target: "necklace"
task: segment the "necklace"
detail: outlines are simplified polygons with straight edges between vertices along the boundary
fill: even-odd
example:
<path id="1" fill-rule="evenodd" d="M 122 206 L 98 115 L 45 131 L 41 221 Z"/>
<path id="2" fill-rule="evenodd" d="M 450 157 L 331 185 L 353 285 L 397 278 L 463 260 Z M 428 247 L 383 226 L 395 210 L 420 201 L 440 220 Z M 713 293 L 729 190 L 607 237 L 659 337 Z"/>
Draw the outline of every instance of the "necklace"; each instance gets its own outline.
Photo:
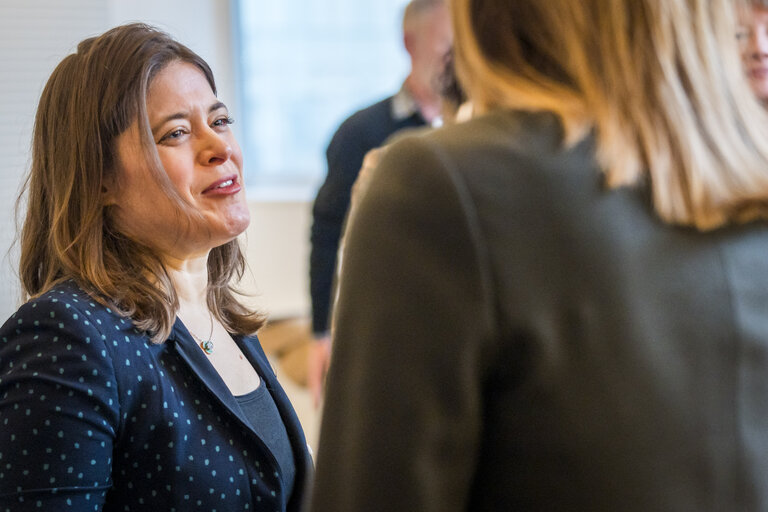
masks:
<path id="1" fill-rule="evenodd" d="M 212 315 L 209 310 L 209 316 L 211 324 L 210 332 L 208 338 L 204 340 L 195 335 L 192 331 L 188 329 L 188 331 L 191 335 L 199 344 L 201 348 L 207 355 L 211 355 L 213 353 L 214 345 L 212 338 L 214 323 Z"/>

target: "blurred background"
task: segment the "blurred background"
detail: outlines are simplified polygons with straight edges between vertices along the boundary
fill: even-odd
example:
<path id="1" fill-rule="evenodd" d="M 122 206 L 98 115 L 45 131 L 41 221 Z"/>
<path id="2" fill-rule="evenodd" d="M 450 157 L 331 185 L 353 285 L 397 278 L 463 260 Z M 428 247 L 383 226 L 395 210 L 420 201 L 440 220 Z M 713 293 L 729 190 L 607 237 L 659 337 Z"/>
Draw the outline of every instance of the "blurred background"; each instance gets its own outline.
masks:
<path id="1" fill-rule="evenodd" d="M 17 252 L 13 244 L 16 231 L 14 205 L 29 162 L 30 139 L 37 102 L 49 74 L 63 57 L 74 51 L 78 42 L 124 22 L 141 21 L 160 27 L 201 55 L 213 68 L 220 98 L 227 104 L 236 121 L 233 126 L 244 153 L 246 182 L 252 220 L 244 240 L 250 271 L 243 285 L 253 305 L 267 313 L 273 326 L 281 327 L 263 339 L 276 361 L 305 339 L 305 320 L 310 314 L 308 267 L 312 200 L 325 174 L 324 150 L 338 124 L 354 111 L 395 92 L 408 72 L 408 62 L 401 41 L 401 16 L 407 0 L 282 0 L 273 3 L 259 0 L 53 0 L 0 0 L 0 213 L 0 317 L 7 318 L 21 303 L 17 274 Z M 316 414 L 303 387 L 301 368 L 276 364 L 299 412 L 312 445 L 316 444 Z M 300 366 L 304 356 L 300 351 L 287 358 Z"/>

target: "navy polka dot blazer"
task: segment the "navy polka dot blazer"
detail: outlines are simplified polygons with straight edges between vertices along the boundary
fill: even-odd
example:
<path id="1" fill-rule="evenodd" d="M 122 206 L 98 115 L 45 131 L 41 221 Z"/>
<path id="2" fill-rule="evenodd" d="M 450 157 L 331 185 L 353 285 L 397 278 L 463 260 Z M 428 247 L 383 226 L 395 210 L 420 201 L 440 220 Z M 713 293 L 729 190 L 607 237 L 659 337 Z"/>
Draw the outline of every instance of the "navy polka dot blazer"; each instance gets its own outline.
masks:
<path id="1" fill-rule="evenodd" d="M 302 429 L 255 336 L 234 338 L 270 391 L 286 426 L 297 467 L 293 496 L 284 496 L 280 467 L 257 433 L 252 430 L 228 388 L 178 319 L 166 343 L 153 344 L 127 320 L 95 301 L 72 283 L 65 283 L 22 306 L 0 329 L 0 512 L 33 510 L 56 511 L 268 511 L 299 510 L 312 468 Z"/>

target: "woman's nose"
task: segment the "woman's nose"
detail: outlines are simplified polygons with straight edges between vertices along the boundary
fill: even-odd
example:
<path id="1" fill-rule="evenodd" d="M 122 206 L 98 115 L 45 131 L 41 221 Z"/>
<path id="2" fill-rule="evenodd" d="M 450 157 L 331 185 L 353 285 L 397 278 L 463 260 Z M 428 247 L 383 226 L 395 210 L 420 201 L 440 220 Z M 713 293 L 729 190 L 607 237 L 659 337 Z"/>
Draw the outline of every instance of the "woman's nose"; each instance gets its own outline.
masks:
<path id="1" fill-rule="evenodd" d="M 218 165 L 227 161 L 232 156 L 233 150 L 232 146 L 226 138 L 221 134 L 209 128 L 206 132 L 202 142 L 198 157 L 202 165 Z"/>

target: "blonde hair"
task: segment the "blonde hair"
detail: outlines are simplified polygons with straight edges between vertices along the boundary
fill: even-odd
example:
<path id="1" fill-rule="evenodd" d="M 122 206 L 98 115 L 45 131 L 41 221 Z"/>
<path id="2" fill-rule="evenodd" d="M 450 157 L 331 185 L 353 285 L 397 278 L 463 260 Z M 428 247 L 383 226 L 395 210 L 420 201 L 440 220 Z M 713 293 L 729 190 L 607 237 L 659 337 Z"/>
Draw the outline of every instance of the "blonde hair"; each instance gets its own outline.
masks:
<path id="1" fill-rule="evenodd" d="M 183 61 L 198 66 L 215 94 L 216 88 L 211 70 L 202 58 L 161 31 L 141 23 L 119 26 L 97 37 L 86 39 L 78 45 L 77 52 L 66 57 L 54 70 L 45 87 L 38 106 L 33 136 L 31 168 L 16 206 L 21 209 L 26 195 L 26 215 L 20 235 L 20 276 L 25 293 L 31 297 L 44 293 L 60 282 L 72 279 L 96 299 L 130 318 L 138 328 L 149 333 L 153 342 L 163 342 L 170 333 L 178 307 L 178 299 L 166 269 L 153 249 L 127 237 L 117 229 L 109 207 L 104 206 L 102 186 L 113 178 L 118 166 L 116 148 L 116 139 L 137 119 L 144 153 L 157 185 L 165 191 L 182 220 L 198 214 L 178 194 L 163 169 L 152 137 L 146 110 L 146 96 L 152 79 L 170 62 Z M 236 240 L 211 250 L 208 261 L 207 305 L 231 333 L 246 334 L 254 333 L 263 323 L 262 317 L 241 305 L 236 298 L 231 282 L 242 277 L 246 263 Z"/>
<path id="2" fill-rule="evenodd" d="M 608 188 L 648 183 L 656 212 L 664 221 L 708 230 L 729 223 L 768 217 L 768 119 L 743 76 L 736 39 L 735 5 L 729 0 L 514 0 L 452 0 L 457 72 L 477 110 L 503 108 L 552 111 L 562 119 L 568 145 L 594 131 L 597 158 L 603 169 Z"/>

